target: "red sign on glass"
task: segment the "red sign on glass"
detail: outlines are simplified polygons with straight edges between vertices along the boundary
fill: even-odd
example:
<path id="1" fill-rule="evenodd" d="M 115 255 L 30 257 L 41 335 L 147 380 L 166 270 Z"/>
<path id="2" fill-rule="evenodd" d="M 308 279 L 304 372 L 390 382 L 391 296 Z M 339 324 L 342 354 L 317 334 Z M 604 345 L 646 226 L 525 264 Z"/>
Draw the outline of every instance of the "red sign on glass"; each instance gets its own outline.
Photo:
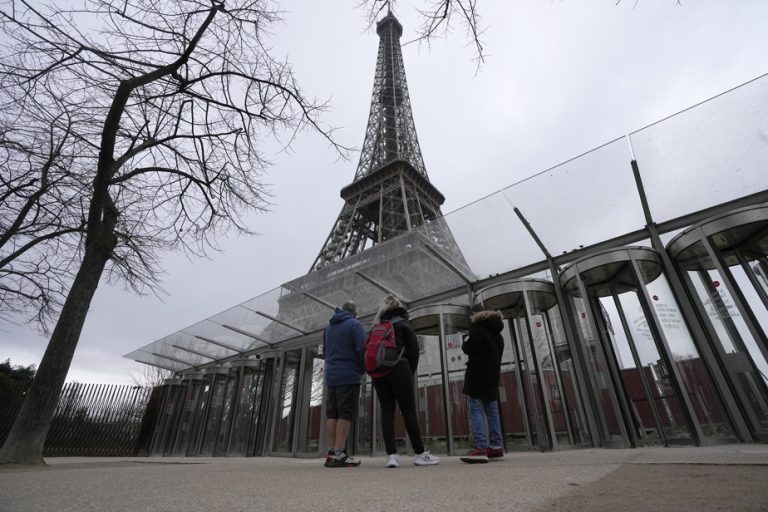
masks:
<path id="1" fill-rule="evenodd" d="M 581 313 L 581 317 L 584 318 L 586 318 L 586 313 L 582 312 L 584 313 Z"/>
<path id="2" fill-rule="evenodd" d="M 718 281 L 713 281 L 713 285 L 714 287 L 718 287 L 720 286 L 720 282 Z"/>
<path id="3" fill-rule="evenodd" d="M 542 323 L 541 325 L 541 322 L 536 322 L 536 327 L 541 327 Z"/>
<path id="4" fill-rule="evenodd" d="M 652 297 L 654 301 L 658 301 L 659 299 L 660 298 L 656 295 L 652 295 L 654 296 Z"/>

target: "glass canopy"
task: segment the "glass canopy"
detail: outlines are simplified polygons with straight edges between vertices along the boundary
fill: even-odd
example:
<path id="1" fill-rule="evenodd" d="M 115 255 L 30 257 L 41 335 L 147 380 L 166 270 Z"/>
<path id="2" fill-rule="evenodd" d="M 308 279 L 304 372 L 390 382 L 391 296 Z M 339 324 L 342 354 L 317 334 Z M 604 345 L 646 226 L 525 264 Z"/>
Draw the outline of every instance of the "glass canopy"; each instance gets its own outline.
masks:
<path id="1" fill-rule="evenodd" d="M 646 225 L 650 217 L 661 234 L 692 224 L 725 209 L 768 201 L 768 173 L 764 168 L 768 153 L 768 74 L 746 84 L 506 188 L 403 235 L 347 259 L 297 279 L 137 349 L 124 357 L 177 372 L 242 358 L 323 329 L 334 307 L 351 297 L 360 304 L 363 317 L 373 313 L 385 294 L 392 293 L 407 303 L 426 304 L 432 297 L 482 288 L 500 275 L 508 278 L 525 277 L 549 268 L 548 253 L 555 265 L 564 265 L 600 248 L 637 243 L 649 237 Z M 647 215 L 632 165 L 634 159 L 647 201 Z M 453 239 L 457 247 L 447 247 L 446 240 Z"/>

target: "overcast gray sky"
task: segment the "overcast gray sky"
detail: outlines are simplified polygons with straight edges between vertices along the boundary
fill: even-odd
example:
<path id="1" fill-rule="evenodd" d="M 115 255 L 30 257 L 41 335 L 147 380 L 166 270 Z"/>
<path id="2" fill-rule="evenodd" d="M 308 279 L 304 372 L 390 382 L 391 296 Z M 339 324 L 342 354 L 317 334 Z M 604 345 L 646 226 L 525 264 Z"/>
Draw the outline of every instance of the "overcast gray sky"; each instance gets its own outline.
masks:
<path id="1" fill-rule="evenodd" d="M 446 196 L 445 213 L 515 182 L 768 72 L 768 3 L 764 0 L 683 0 L 681 7 L 673 0 L 623 0 L 617 7 L 614 0 L 479 0 L 488 60 L 476 75 L 472 51 L 459 27 L 446 39 L 436 40 L 431 48 L 407 45 L 403 51 L 413 113 L 426 167 L 432 182 Z M 292 152 L 272 154 L 273 166 L 264 180 L 272 186 L 273 206 L 270 213 L 252 217 L 251 225 L 261 236 L 220 240 L 221 252 L 206 260 L 189 261 L 181 254 L 166 254 L 164 286 L 170 295 L 141 297 L 103 283 L 96 294 L 67 380 L 84 382 L 128 383 L 130 372 L 141 374 L 144 365 L 125 359 L 122 355 L 306 273 L 342 207 L 339 190 L 353 179 L 359 153 L 341 162 L 320 138 L 307 133 L 294 144 Z M 299 0 L 282 4 L 289 11 L 274 29 L 273 47 L 278 55 L 288 55 L 306 95 L 332 100 L 325 122 L 341 129 L 336 133 L 341 143 L 359 148 L 362 144 L 372 88 L 378 40 L 353 0 Z M 38 364 L 48 341 L 30 326 L 1 324 L 0 329 L 0 360 L 10 357 L 15 364 Z M 418 22 L 413 8 L 421 2 L 402 0 L 395 12 L 404 27 L 403 42 L 410 39 Z"/>

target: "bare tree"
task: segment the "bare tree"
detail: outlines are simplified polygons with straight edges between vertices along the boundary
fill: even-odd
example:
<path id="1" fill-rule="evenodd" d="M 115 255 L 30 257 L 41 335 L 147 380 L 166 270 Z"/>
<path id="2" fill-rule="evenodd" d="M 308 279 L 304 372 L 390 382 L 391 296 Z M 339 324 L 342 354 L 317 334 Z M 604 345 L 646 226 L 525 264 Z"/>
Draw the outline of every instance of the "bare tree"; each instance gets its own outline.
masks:
<path id="1" fill-rule="evenodd" d="M 148 365 L 144 365 L 141 373 L 137 374 L 133 372 L 128 372 L 129 379 L 130 379 L 134 386 L 143 388 L 147 387 L 151 388 L 157 386 L 162 385 L 165 380 L 171 378 L 174 373 L 170 370 L 164 369 Z"/>
<path id="2" fill-rule="evenodd" d="M 487 55 L 482 38 L 484 30 L 480 13 L 477 7 L 481 0 L 414 0 L 415 5 L 423 5 L 423 7 L 413 7 L 420 16 L 422 23 L 416 32 L 416 38 L 403 44 L 410 44 L 414 43 L 431 45 L 434 39 L 445 37 L 453 30 L 458 27 L 464 31 L 468 46 L 474 47 L 474 59 L 478 71 L 486 59 Z M 382 15 L 395 8 L 399 2 L 395 0 L 361 0 L 358 5 L 366 10 L 366 15 L 369 26 L 373 26 Z M 633 0 L 633 8 L 637 6 L 640 0 Z M 674 0 L 677 5 L 682 5 L 682 0 Z M 615 0 L 615 6 L 621 4 L 622 0 Z"/>
<path id="3" fill-rule="evenodd" d="M 413 43 L 431 45 L 434 39 L 444 37 L 457 27 L 463 29 L 469 45 L 474 48 L 474 58 L 478 70 L 485 61 L 486 53 L 481 38 L 483 30 L 480 16 L 477 6 L 478 0 L 425 0 L 417 2 L 418 6 L 424 4 L 424 8 L 414 7 L 422 20 L 421 26 L 417 29 L 415 38 L 404 43 L 405 45 Z M 380 17 L 394 8 L 398 4 L 397 0 L 363 0 L 359 5 L 366 9 L 368 22 L 372 27 Z"/>
<path id="4" fill-rule="evenodd" d="M 78 244 L 84 228 L 84 217 L 82 199 L 88 185 L 68 170 L 80 149 L 72 134 L 75 121 L 64 111 L 49 110 L 46 105 L 37 103 L 33 91 L 27 91 L 27 103 L 19 104 L 3 94 L 0 119 L 0 319 L 6 319 L 14 312 L 25 312 L 45 330 L 50 320 L 58 310 L 73 274 L 72 255 Z"/>
<path id="5" fill-rule="evenodd" d="M 13 249 L 34 242 L 26 252 L 2 252 L 7 268 L 24 268 L 34 293 L 17 293 L 16 304 L 41 305 L 69 287 L 33 385 L 0 454 L 0 462 L 42 463 L 42 446 L 93 296 L 102 277 L 123 282 L 138 292 L 157 289 L 160 251 L 177 248 L 199 256 L 215 245 L 215 235 L 233 230 L 250 234 L 242 215 L 266 209 L 268 196 L 258 178 L 268 164 L 260 148 L 264 137 L 287 133 L 287 145 L 302 128 L 318 132 L 342 155 L 346 150 L 334 142 L 331 130 L 317 123 L 324 105 L 303 96 L 287 63 L 273 59 L 265 42 L 267 28 L 279 18 L 268 0 L 84 0 L 83 8 L 40 7 L 27 0 L 0 0 L 0 28 L 4 42 L 0 51 L 0 121 L 6 165 L 2 166 L 2 234 Z M 57 287 L 45 300 L 40 292 L 48 278 L 58 280 Z M 9 294 L 24 287 L 0 274 Z M 47 255 L 55 253 L 53 266 L 46 268 Z"/>

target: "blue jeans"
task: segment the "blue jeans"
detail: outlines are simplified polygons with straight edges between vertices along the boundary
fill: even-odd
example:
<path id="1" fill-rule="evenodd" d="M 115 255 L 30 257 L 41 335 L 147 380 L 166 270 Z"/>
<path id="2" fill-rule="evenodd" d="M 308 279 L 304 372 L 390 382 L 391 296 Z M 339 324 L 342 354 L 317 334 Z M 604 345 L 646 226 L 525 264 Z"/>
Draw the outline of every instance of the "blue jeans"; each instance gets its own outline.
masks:
<path id="1" fill-rule="evenodd" d="M 496 448 L 502 448 L 501 428 L 497 402 L 496 400 L 485 400 L 469 397 L 467 397 L 468 405 L 468 409 L 474 447 L 482 449 L 488 448 L 490 441 L 490 446 Z M 488 426 L 488 437 L 485 429 L 486 417 Z"/>

